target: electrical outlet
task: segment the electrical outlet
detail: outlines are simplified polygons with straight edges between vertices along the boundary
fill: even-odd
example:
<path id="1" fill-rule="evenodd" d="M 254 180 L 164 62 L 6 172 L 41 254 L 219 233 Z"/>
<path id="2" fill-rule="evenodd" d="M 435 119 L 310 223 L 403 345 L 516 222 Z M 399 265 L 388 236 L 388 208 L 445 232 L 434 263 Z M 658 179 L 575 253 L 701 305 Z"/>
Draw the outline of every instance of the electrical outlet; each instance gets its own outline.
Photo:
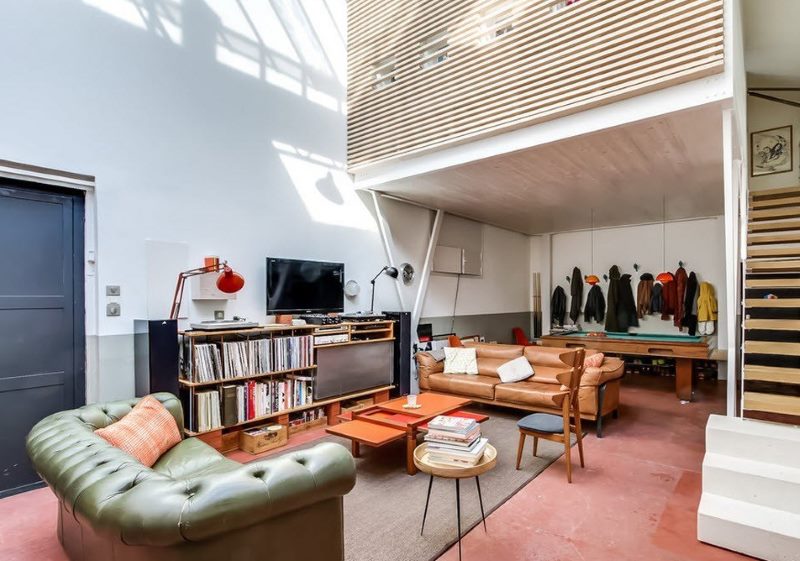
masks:
<path id="1" fill-rule="evenodd" d="M 121 292 L 120 286 L 118 285 L 107 285 L 106 288 L 106 296 L 120 296 Z"/>
<path id="2" fill-rule="evenodd" d="M 121 314 L 121 307 L 119 303 L 113 302 L 107 303 L 106 312 L 107 317 L 119 317 Z"/>
<path id="3" fill-rule="evenodd" d="M 214 319 L 218 321 L 220 320 L 224 320 L 225 319 L 225 315 L 224 310 L 215 310 L 214 313 Z"/>

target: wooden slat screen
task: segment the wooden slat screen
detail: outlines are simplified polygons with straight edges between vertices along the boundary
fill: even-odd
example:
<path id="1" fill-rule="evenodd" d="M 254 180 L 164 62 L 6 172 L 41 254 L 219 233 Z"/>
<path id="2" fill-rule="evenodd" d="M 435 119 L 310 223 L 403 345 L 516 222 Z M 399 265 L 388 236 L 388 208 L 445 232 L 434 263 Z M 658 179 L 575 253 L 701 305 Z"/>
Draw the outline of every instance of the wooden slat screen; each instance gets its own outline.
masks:
<path id="1" fill-rule="evenodd" d="M 550 119 L 723 71 L 723 0 L 581 0 L 554 13 L 554 0 L 350 0 L 348 6 L 348 165 L 352 171 L 377 162 Z M 393 60 L 392 79 L 388 85 L 378 72 L 386 60 Z M 435 64 L 431 64 L 430 41 L 436 41 Z M 438 40 L 443 32 L 447 41 Z"/>

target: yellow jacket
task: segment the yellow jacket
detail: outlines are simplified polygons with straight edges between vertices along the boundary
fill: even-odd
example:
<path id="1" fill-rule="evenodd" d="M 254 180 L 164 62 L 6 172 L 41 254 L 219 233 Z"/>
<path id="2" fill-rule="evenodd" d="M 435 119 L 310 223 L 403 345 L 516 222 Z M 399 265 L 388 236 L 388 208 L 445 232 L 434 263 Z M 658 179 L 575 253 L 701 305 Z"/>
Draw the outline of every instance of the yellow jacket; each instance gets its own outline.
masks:
<path id="1" fill-rule="evenodd" d="M 714 321 L 717 320 L 717 302 L 713 285 L 707 282 L 701 282 L 699 289 L 699 294 L 697 302 L 697 306 L 698 322 Z"/>

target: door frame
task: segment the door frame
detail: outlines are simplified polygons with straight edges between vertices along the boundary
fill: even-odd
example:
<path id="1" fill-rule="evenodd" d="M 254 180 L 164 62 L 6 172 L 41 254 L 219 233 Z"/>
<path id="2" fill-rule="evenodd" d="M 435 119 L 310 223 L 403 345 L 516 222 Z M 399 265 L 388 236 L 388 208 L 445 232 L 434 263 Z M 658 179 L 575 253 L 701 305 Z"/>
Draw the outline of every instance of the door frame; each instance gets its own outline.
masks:
<path id="1" fill-rule="evenodd" d="M 83 374 L 80 384 L 75 387 L 76 403 L 94 402 L 98 400 L 99 360 L 98 344 L 90 345 L 90 337 L 96 338 L 98 334 L 99 306 L 98 278 L 96 272 L 97 238 L 97 211 L 95 191 L 96 176 L 0 159 L 0 178 L 19 181 L 21 187 L 47 192 L 59 192 L 63 194 L 82 195 L 83 205 L 83 223 L 74 222 L 76 240 L 80 240 L 83 245 L 82 249 L 76 248 L 75 272 L 80 271 L 81 278 L 75 277 L 75 288 L 82 291 L 84 314 L 76 313 L 74 318 L 80 322 L 74 329 L 83 333 L 83 340 L 75 340 L 76 350 L 80 348 L 80 370 Z M 79 264 L 77 256 L 83 253 Z"/>
<path id="2" fill-rule="evenodd" d="M 53 195 L 71 199 L 72 215 L 72 301 L 73 319 L 72 326 L 73 372 L 71 393 L 72 393 L 72 407 L 86 405 L 86 349 L 85 266 L 85 192 L 51 185 L 45 185 L 32 181 L 8 178 L 0 175 L 0 187 L 23 193 L 27 192 L 43 195 Z M 10 489 L 0 490 L 0 499 L 44 486 L 44 481 L 36 481 Z"/>

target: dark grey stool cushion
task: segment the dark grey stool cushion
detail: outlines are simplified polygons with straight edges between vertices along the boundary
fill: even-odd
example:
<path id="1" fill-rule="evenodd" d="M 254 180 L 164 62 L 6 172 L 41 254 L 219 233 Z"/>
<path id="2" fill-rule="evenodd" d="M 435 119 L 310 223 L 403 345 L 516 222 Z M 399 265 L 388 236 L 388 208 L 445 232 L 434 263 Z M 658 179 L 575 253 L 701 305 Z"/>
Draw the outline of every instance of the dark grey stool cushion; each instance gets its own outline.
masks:
<path id="1" fill-rule="evenodd" d="M 539 413 L 535 413 L 525 417 L 518 422 L 518 427 L 522 429 L 546 433 L 558 434 L 562 434 L 564 428 L 563 421 L 563 417 L 553 414 Z"/>

